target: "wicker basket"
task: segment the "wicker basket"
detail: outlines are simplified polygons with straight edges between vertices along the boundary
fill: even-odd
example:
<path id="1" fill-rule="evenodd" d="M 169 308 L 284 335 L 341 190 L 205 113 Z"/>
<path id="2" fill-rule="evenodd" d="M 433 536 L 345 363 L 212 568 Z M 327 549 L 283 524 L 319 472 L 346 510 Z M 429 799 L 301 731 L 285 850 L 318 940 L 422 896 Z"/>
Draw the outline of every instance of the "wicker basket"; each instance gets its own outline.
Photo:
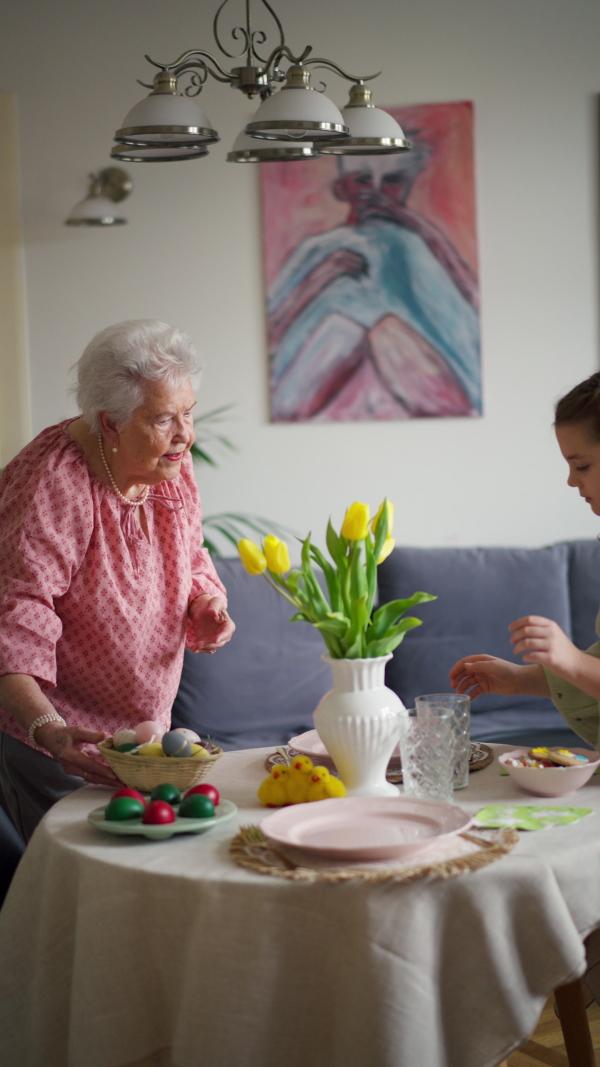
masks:
<path id="1" fill-rule="evenodd" d="M 188 757 L 177 758 L 173 757 L 147 757 L 118 752 L 113 747 L 112 738 L 99 743 L 98 747 L 112 771 L 126 785 L 144 791 L 152 791 L 158 784 L 169 783 L 184 791 L 197 784 L 206 777 L 223 753 L 221 748 L 215 747 L 210 755 L 204 758 Z"/>

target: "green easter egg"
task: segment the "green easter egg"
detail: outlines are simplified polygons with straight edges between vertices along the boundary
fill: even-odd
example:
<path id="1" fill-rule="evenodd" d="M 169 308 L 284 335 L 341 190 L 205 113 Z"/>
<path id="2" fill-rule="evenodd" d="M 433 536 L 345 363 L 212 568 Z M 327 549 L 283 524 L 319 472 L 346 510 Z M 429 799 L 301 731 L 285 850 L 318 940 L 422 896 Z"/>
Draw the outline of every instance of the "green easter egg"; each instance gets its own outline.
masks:
<path id="1" fill-rule="evenodd" d="M 137 818 L 143 816 L 145 808 L 144 804 L 137 799 L 127 796 L 122 796 L 110 802 L 105 811 L 105 821 L 120 821 Z"/>
<path id="2" fill-rule="evenodd" d="M 185 798 L 181 803 L 178 813 L 180 817 L 191 818 L 205 818 L 214 817 L 215 813 L 215 806 L 210 798 L 202 794 L 194 794 Z"/>
<path id="3" fill-rule="evenodd" d="M 125 743 L 117 748 L 117 752 L 124 753 L 130 752 L 133 748 L 137 747 L 135 742 L 131 743 Z"/>
<path id="4" fill-rule="evenodd" d="M 181 803 L 181 792 L 176 786 L 170 783 L 161 783 L 153 789 L 151 796 L 151 800 L 162 800 L 172 805 Z"/>

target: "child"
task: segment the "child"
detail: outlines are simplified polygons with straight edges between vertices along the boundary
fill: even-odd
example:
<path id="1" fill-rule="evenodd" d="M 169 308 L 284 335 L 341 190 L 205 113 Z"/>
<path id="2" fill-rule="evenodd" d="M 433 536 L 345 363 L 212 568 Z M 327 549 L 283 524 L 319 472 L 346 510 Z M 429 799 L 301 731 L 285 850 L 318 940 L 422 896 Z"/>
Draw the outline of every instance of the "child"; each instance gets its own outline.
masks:
<path id="1" fill-rule="evenodd" d="M 488 693 L 549 696 L 573 730 L 594 747 L 599 747 L 600 703 L 600 641 L 585 651 L 577 649 L 559 626 L 550 619 L 533 615 L 514 620 L 509 627 L 515 654 L 522 656 L 524 666 L 487 655 L 468 656 L 458 661 L 450 671 L 451 686 L 461 693 L 468 692 L 471 698 Z M 555 410 L 555 430 L 560 450 L 569 467 L 568 485 L 577 489 L 595 514 L 600 516 L 600 373 L 596 373 L 573 389 L 557 403 Z M 595 627 L 600 637 L 600 611 Z"/>
<path id="2" fill-rule="evenodd" d="M 524 666 L 487 655 L 475 655 L 461 659 L 450 671 L 451 685 L 461 693 L 468 691 L 472 699 L 484 693 L 550 695 L 554 703 L 573 730 L 596 748 L 600 748 L 600 640 L 584 652 L 576 648 L 558 625 L 550 619 L 538 616 L 524 616 L 509 625 L 515 655 L 522 655 Z M 555 430 L 560 450 L 569 467 L 568 485 L 577 489 L 595 514 L 600 516 L 600 373 L 596 373 L 573 389 L 557 403 L 555 410 Z M 586 940 L 587 970 L 585 975 L 584 994 L 591 993 L 600 1004 L 600 930 L 596 930 Z M 596 621 L 596 632 L 600 637 L 600 611 Z"/>

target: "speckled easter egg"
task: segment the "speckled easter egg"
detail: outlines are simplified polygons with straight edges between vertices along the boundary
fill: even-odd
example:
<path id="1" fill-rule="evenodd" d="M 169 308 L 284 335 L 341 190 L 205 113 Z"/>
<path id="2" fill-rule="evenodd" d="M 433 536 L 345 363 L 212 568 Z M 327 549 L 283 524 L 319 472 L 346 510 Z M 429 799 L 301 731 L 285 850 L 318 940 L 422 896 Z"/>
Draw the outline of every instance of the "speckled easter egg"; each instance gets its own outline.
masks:
<path id="1" fill-rule="evenodd" d="M 185 798 L 182 802 L 179 808 L 179 816 L 186 818 L 205 818 L 214 817 L 215 813 L 215 806 L 210 798 L 202 794 L 194 794 Z"/>
<path id="2" fill-rule="evenodd" d="M 175 812 L 170 804 L 162 800 L 153 800 L 147 805 L 143 815 L 143 823 L 152 825 L 173 823 L 176 818 Z"/>
<path id="3" fill-rule="evenodd" d="M 164 731 L 160 724 L 154 721 L 149 720 L 138 724 L 135 728 L 135 738 L 138 744 L 140 744 L 152 741 L 152 739 L 160 741 L 163 735 Z"/>
<path id="4" fill-rule="evenodd" d="M 118 749 L 125 744 L 136 744 L 136 734 L 134 729 L 124 728 L 116 731 L 112 739 L 114 748 Z"/>
<path id="5" fill-rule="evenodd" d="M 146 801 L 141 792 L 132 787 L 122 786 L 113 793 L 111 797 L 111 801 L 119 798 L 120 797 L 130 797 L 142 803 L 145 808 Z"/>
<path id="6" fill-rule="evenodd" d="M 151 796 L 151 800 L 160 800 L 165 801 L 171 805 L 179 804 L 181 800 L 181 792 L 174 784 L 168 783 L 161 783 L 152 790 Z"/>
<path id="7" fill-rule="evenodd" d="M 212 801 L 215 806 L 218 806 L 220 799 L 219 791 L 212 785 L 208 783 L 200 783 L 189 788 L 185 794 L 185 798 L 198 794 L 205 795 Z"/>
<path id="8" fill-rule="evenodd" d="M 192 747 L 189 741 L 180 734 L 174 731 L 171 731 L 163 735 L 162 742 L 162 747 L 165 755 L 179 758 L 184 757 L 190 757 L 192 754 Z"/>
<path id="9" fill-rule="evenodd" d="M 122 796 L 110 801 L 105 811 L 105 821 L 122 821 L 137 818 L 145 815 L 145 808 L 144 803 L 132 797 L 126 796 Z"/>
<path id="10" fill-rule="evenodd" d="M 186 728 L 177 728 L 174 730 L 170 732 L 172 732 L 180 734 L 184 737 L 191 743 L 196 743 L 200 742 L 200 738 L 198 734 L 194 731 Z"/>

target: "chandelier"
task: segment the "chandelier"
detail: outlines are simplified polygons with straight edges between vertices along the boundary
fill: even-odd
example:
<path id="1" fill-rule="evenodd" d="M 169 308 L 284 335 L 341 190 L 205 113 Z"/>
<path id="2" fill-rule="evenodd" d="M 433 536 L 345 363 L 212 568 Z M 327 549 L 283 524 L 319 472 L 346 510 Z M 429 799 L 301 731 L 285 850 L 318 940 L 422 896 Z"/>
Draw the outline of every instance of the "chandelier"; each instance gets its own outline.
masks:
<path id="1" fill-rule="evenodd" d="M 253 118 L 239 135 L 226 159 L 230 162 L 290 161 L 315 158 L 322 154 L 392 154 L 411 148 L 399 124 L 386 112 L 374 106 L 370 88 L 366 85 L 382 72 L 366 76 L 351 75 L 329 59 L 311 57 L 312 47 L 308 46 L 297 56 L 286 44 L 282 24 L 267 0 L 259 0 L 275 23 L 277 42 L 267 56 L 259 54 L 269 35 L 253 26 L 252 0 L 245 0 L 245 26 L 236 26 L 230 31 L 234 43 L 229 51 L 221 41 L 221 15 L 230 0 L 222 0 L 213 20 L 213 36 L 221 54 L 240 64 L 228 70 L 208 51 L 193 48 L 171 63 L 161 63 L 144 56 L 158 70 L 152 85 L 138 82 L 152 92 L 129 111 L 116 133 L 111 158 L 129 162 L 161 162 L 199 158 L 208 155 L 208 147 L 221 139 L 197 99 L 209 76 L 242 92 L 251 100 L 259 96 L 261 102 Z M 311 68 L 329 70 L 351 83 L 349 101 L 342 111 L 324 95 L 324 84 L 316 89 L 311 83 Z M 180 79 L 188 82 L 181 92 Z"/>

